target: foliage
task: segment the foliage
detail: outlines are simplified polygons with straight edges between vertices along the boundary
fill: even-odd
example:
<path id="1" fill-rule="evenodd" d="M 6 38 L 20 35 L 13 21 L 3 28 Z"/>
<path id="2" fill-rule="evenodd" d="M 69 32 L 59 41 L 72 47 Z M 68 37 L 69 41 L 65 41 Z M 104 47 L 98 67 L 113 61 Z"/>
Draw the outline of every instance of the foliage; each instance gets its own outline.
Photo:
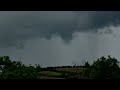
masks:
<path id="1" fill-rule="evenodd" d="M 42 68 L 39 64 L 37 64 L 34 66 L 31 65 L 27 66 L 21 63 L 23 62 L 19 61 L 12 61 L 8 56 L 0 57 L 0 79 L 46 79 L 44 78 L 49 79 L 81 79 L 120 79 L 120 72 L 119 63 L 117 59 L 109 57 L 111 56 L 109 54 L 108 58 L 103 57 L 99 58 L 96 62 L 95 60 L 91 66 L 88 62 L 85 62 L 83 67 L 79 66 L 77 67 L 76 65 L 75 67 L 69 66 L 53 67 Z"/>
<path id="2" fill-rule="evenodd" d="M 85 67 L 88 68 L 90 67 L 90 64 L 87 62 L 85 62 Z"/>
<path id="3" fill-rule="evenodd" d="M 94 61 L 94 63 L 84 72 L 84 76 L 85 75 L 87 79 L 120 79 L 120 75 L 119 62 L 118 63 L 117 59 L 113 58 L 112 59 L 109 55 L 108 58 L 102 57 L 96 61 Z"/>
<path id="4" fill-rule="evenodd" d="M 1 57 L 0 60 L 0 65 L 3 65 L 5 67 L 1 68 L 2 72 L 2 74 L 0 76 L 1 79 L 37 79 L 38 75 L 37 68 L 38 70 L 38 67 L 36 68 L 32 66 L 28 66 L 28 67 L 23 64 L 21 63 L 23 62 L 17 61 L 11 61 L 8 56 L 3 56 L 5 57 Z"/>

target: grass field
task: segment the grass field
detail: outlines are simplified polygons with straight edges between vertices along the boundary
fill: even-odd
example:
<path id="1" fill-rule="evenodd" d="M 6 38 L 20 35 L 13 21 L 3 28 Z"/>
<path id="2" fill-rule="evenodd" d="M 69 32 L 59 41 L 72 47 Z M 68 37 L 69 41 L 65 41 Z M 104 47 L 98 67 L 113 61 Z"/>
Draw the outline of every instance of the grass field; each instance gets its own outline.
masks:
<path id="1" fill-rule="evenodd" d="M 38 79 L 64 79 L 66 78 L 56 77 L 50 77 L 46 76 L 42 76 Z"/>
<path id="2" fill-rule="evenodd" d="M 73 78 L 77 78 L 75 77 L 81 78 L 81 73 L 87 68 L 79 67 L 71 67 L 59 68 L 60 67 L 56 68 L 52 71 L 52 70 L 43 71 L 39 72 L 40 78 L 41 79 L 60 79 Z"/>
<path id="3" fill-rule="evenodd" d="M 43 76 L 56 77 L 60 77 L 62 74 L 58 72 L 48 71 L 41 71 L 39 74 Z"/>
<path id="4" fill-rule="evenodd" d="M 70 68 L 56 68 L 56 71 L 62 72 L 73 73 L 81 73 L 87 68 L 77 67 L 74 67 Z"/>
<path id="5" fill-rule="evenodd" d="M 63 68 L 59 67 L 61 68 L 57 67 L 53 69 L 44 70 L 39 72 L 39 76 L 41 76 L 38 78 L 43 79 L 61 79 L 74 78 L 80 78 L 81 77 L 81 73 L 87 68 L 81 67 L 61 67 Z"/>

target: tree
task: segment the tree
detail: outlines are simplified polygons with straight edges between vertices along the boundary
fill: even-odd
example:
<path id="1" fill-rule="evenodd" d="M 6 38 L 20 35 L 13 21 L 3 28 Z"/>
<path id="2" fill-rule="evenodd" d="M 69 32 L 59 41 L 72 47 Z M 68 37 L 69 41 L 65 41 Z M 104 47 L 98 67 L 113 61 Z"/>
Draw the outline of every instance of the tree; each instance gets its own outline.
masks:
<path id="1" fill-rule="evenodd" d="M 24 63 L 23 65 L 21 61 L 11 61 L 8 56 L 3 56 L 5 57 L 1 57 L 0 60 L 0 65 L 4 65 L 3 70 L 2 68 L 2 73 L 0 74 L 0 78 L 3 79 L 37 79 L 38 77 L 38 68 L 39 66 L 36 68 L 30 65 L 31 66 L 25 66 Z"/>
<path id="2" fill-rule="evenodd" d="M 0 57 L 0 65 L 3 65 L 3 57 Z"/>
<path id="3" fill-rule="evenodd" d="M 39 64 L 35 64 L 36 68 L 37 71 L 40 72 L 42 68 L 41 67 Z"/>
<path id="4" fill-rule="evenodd" d="M 87 62 L 89 61 L 85 62 L 85 67 L 88 68 L 90 67 L 90 64 Z"/>
<path id="5" fill-rule="evenodd" d="M 94 61 L 94 62 L 84 73 L 84 75 L 87 77 L 85 78 L 94 79 L 120 79 L 120 75 L 119 62 L 118 63 L 117 59 L 109 57 L 111 56 L 109 54 L 108 58 L 102 57 L 96 61 Z"/>

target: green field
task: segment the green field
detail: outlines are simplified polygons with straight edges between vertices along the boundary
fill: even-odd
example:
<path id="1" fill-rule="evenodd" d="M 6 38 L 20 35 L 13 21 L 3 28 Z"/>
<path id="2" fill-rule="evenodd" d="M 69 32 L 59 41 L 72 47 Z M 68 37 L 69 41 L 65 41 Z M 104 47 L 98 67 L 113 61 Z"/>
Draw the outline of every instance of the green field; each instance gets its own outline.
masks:
<path id="1" fill-rule="evenodd" d="M 42 76 L 43 76 L 56 77 L 60 77 L 62 74 L 58 72 L 48 71 L 42 71 L 38 74 Z"/>
<path id="2" fill-rule="evenodd" d="M 63 68 L 54 68 L 52 71 L 52 69 L 48 71 L 43 71 L 39 72 L 40 78 L 41 79 L 63 79 L 72 78 L 76 78 L 77 76 L 78 79 L 82 77 L 81 76 L 82 72 L 87 68 L 79 67 L 65 67 Z"/>
<path id="3" fill-rule="evenodd" d="M 56 68 L 56 71 L 69 73 L 81 73 L 87 68 L 77 67 L 72 67 L 70 68 Z"/>
<path id="4" fill-rule="evenodd" d="M 38 79 L 64 79 L 66 78 L 56 77 L 52 77 L 46 76 L 42 76 Z"/>

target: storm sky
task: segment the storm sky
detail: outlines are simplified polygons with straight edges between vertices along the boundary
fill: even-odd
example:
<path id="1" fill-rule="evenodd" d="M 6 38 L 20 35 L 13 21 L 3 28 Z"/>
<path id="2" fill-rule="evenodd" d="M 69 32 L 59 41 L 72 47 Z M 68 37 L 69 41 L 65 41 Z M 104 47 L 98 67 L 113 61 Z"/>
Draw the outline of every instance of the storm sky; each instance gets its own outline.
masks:
<path id="1" fill-rule="evenodd" d="M 120 60 L 120 11 L 0 11 L 0 56 L 10 56 L 12 60 L 20 60 L 20 57 L 23 63 L 28 64 L 39 64 L 43 66 L 44 67 L 49 66 L 68 65 L 72 65 L 73 60 L 74 61 L 78 64 L 82 64 L 82 61 L 87 61 L 91 62 L 102 56 L 106 56 L 110 55 Z"/>

